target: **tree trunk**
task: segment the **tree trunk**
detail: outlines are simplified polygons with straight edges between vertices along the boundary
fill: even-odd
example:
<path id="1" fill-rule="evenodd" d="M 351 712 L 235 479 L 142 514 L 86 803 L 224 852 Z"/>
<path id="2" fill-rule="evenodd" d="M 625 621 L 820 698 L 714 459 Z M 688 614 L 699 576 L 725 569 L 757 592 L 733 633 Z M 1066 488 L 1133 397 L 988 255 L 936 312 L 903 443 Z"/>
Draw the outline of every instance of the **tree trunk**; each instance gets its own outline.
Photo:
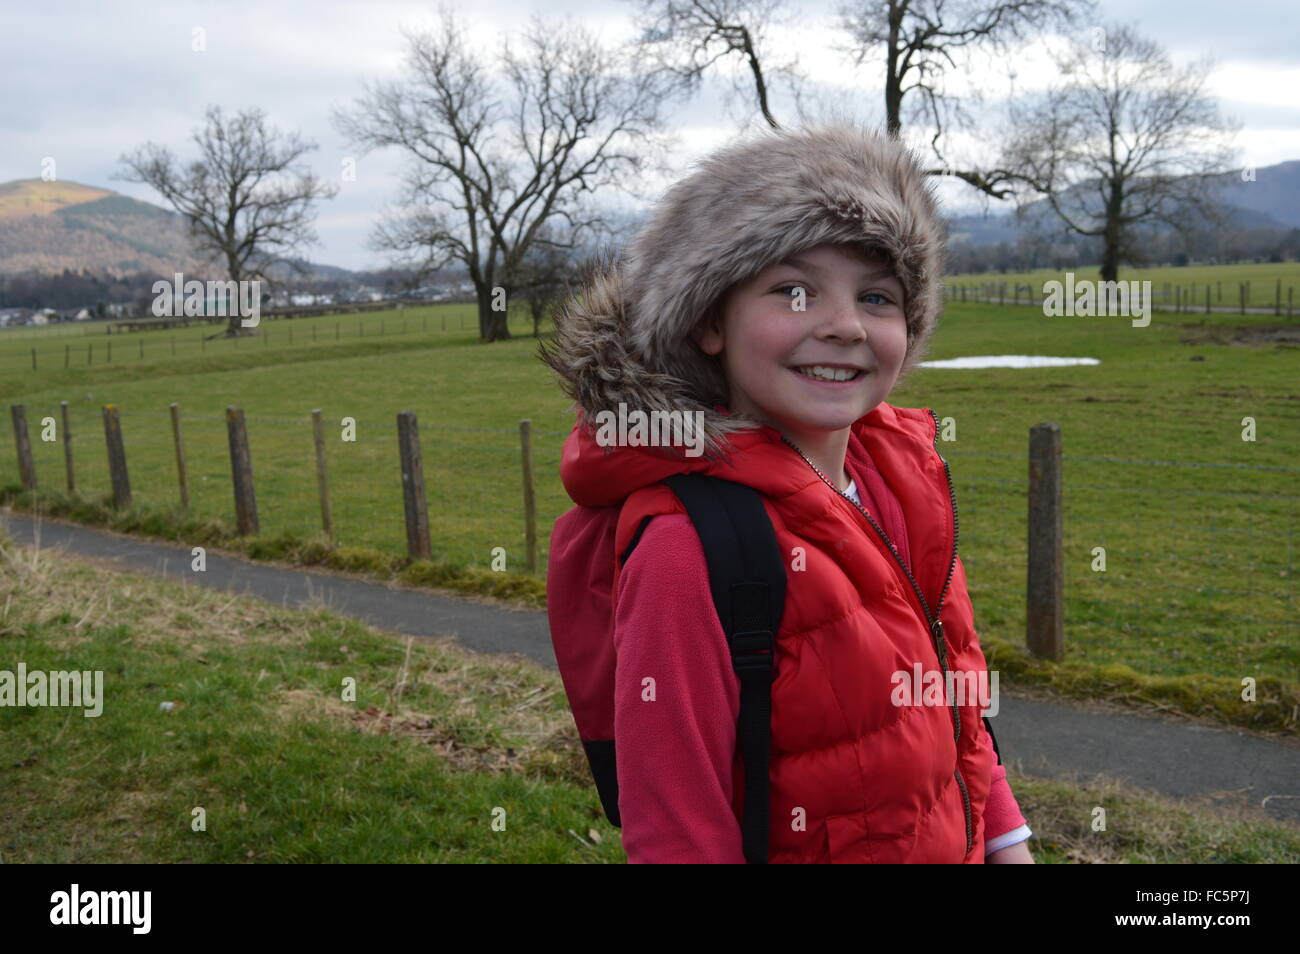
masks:
<path id="1" fill-rule="evenodd" d="M 229 317 L 224 336 L 229 337 L 255 334 L 254 330 L 250 328 L 244 328 L 241 324 L 242 316 L 236 314 L 241 297 L 237 291 L 234 303 L 227 301 L 226 306 Z M 228 277 L 238 285 L 242 280 L 242 269 L 233 255 L 227 253 Z"/>
<path id="2" fill-rule="evenodd" d="M 889 19 L 888 38 L 886 49 L 886 72 L 885 95 L 887 135 L 894 140 L 899 138 L 901 129 L 902 77 L 898 75 L 899 59 L 899 46 L 902 16 L 902 12 L 895 3 L 891 3 L 888 14 Z"/>
<path id="3" fill-rule="evenodd" d="M 479 296 L 479 305 L 480 337 L 485 342 L 491 342 L 501 340 L 507 340 L 511 338 L 506 319 L 508 313 L 504 311 L 492 311 L 490 297 Z"/>
<path id="4" fill-rule="evenodd" d="M 1112 182 L 1107 206 L 1104 241 L 1100 272 L 1101 281 L 1114 281 L 1118 280 L 1119 253 L 1121 241 L 1121 227 L 1120 218 L 1122 211 L 1122 191 L 1118 182 Z"/>

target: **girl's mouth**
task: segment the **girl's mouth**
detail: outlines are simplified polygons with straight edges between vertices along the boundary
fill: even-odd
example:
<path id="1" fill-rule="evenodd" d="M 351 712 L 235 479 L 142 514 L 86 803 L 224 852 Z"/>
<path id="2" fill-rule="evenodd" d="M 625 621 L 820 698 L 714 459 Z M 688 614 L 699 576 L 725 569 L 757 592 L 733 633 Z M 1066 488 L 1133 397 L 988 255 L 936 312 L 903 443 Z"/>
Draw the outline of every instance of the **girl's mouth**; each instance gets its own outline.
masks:
<path id="1" fill-rule="evenodd" d="M 851 387 L 865 375 L 864 371 L 858 369 L 852 376 L 841 379 L 835 379 L 819 377 L 801 370 L 797 367 L 792 367 L 790 370 L 806 382 L 826 388 L 835 389 L 843 389 Z M 850 369 L 836 369 L 838 374 L 843 374 Z"/>

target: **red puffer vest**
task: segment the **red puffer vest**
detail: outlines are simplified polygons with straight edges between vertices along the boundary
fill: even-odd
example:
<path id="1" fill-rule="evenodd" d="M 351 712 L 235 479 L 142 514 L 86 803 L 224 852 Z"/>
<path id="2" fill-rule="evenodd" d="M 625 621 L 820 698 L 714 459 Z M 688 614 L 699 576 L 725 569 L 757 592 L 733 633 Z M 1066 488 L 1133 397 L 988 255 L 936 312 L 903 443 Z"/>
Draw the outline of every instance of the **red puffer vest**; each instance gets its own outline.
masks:
<path id="1" fill-rule="evenodd" d="M 979 673 L 987 667 L 977 641 L 964 570 L 956 552 L 957 517 L 948 466 L 935 447 L 937 419 L 930 410 L 895 407 L 885 402 L 852 424 L 847 459 L 856 469 L 865 450 L 898 498 L 905 514 L 912 565 L 905 571 L 870 516 L 832 486 L 776 429 L 766 426 L 730 437 L 736 450 L 724 463 L 683 456 L 673 460 L 639 447 L 603 448 L 578 424 L 565 443 L 560 476 L 576 504 L 620 508 L 614 553 L 624 553 L 644 517 L 685 511 L 677 497 L 659 480 L 673 473 L 700 471 L 749 485 L 762 493 L 788 570 L 785 609 L 776 641 L 776 674 L 772 689 L 770 863 L 982 863 L 983 813 L 994 761 L 976 698 L 966 704 L 894 705 L 896 673 L 933 672 Z M 736 816 L 741 818 L 744 767 L 738 755 L 733 767 Z"/>

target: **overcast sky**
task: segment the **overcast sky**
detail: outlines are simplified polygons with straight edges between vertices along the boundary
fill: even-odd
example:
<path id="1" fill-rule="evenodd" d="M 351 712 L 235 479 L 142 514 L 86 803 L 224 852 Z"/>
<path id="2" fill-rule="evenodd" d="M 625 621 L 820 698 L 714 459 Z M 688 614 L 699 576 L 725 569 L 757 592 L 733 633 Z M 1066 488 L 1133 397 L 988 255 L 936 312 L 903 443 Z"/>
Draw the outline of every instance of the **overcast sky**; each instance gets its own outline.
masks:
<path id="1" fill-rule="evenodd" d="M 331 107 L 354 104 L 366 82 L 401 77 L 406 45 L 398 27 L 431 27 L 436 20 L 435 5 L 384 0 L 269 0 L 242 2 L 95 0 L 79 3 L 48 0 L 33 4 L 5 3 L 0 39 L 4 95 L 0 99 L 0 182 L 40 176 L 42 159 L 54 157 L 59 178 L 113 189 L 165 206 L 152 189 L 111 179 L 122 153 L 148 140 L 171 146 L 183 159 L 195 153 L 188 137 L 212 102 L 229 112 L 260 105 L 278 127 L 297 130 L 320 146 L 307 160 L 322 175 L 340 183 L 340 195 L 320 206 L 317 228 L 322 242 L 308 254 L 315 261 L 355 268 L 382 265 L 385 257 L 365 247 L 379 212 L 397 197 L 402 158 L 395 150 L 361 155 L 330 123 Z M 1208 86 L 1224 114 L 1244 124 L 1237 140 L 1243 165 L 1263 166 L 1300 157 L 1300 15 L 1295 0 L 1260 0 L 1236 6 L 1175 0 L 1101 0 L 1105 17 L 1119 17 L 1165 48 L 1176 65 L 1213 53 L 1216 62 Z M 819 94 L 865 123 L 880 124 L 883 114 L 879 67 L 854 68 L 831 48 L 845 36 L 833 27 L 840 0 L 790 3 L 789 40 L 777 33 L 774 54 L 796 56 Z M 559 25 L 565 16 L 584 24 L 612 45 L 629 37 L 635 5 L 624 0 L 460 0 L 451 4 L 484 56 L 493 60 L 501 42 L 541 9 Z M 738 132 L 743 102 L 725 103 L 726 82 L 721 78 L 672 108 L 669 128 L 681 138 L 670 159 L 677 167 Z M 996 110 L 1006 83 L 1001 70 L 979 61 L 966 73 L 949 77 L 949 90 L 983 89 Z M 1041 88 L 1055 75 L 1042 44 L 1034 44 L 1016 60 L 1017 89 Z M 970 205 L 970 189 L 947 182 L 941 192 L 950 211 Z M 958 136 L 952 146 L 976 156 L 984 145 L 977 136 Z M 356 157 L 356 181 L 340 181 L 342 159 Z M 790 100 L 777 90 L 777 116 L 789 116 Z M 612 192 L 607 201 L 626 207 L 633 202 Z M 194 50 L 195 29 L 201 30 L 206 50 Z"/>

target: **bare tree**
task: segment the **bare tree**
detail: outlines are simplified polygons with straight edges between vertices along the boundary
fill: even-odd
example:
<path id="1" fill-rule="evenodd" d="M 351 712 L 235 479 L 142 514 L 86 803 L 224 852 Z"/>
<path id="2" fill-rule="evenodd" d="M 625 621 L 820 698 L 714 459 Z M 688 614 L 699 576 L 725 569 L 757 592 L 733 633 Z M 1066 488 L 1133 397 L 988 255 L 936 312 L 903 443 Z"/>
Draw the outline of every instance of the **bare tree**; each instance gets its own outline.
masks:
<path id="1" fill-rule="evenodd" d="M 889 135 L 900 138 L 904 125 L 904 103 L 909 92 L 918 103 L 907 117 L 931 130 L 931 145 L 940 166 L 926 170 L 929 175 L 951 175 L 998 199 L 1011 195 L 1014 175 L 1006 169 L 959 169 L 946 159 L 941 142 L 951 126 L 970 128 L 973 121 L 957 99 L 943 90 L 945 73 L 961 69 L 954 56 L 978 50 L 1006 55 L 1033 33 L 1053 25 L 1070 27 L 1095 8 L 1095 0 L 910 0 L 865 0 L 841 8 L 839 25 L 850 35 L 852 42 L 837 48 L 859 66 L 871 56 L 884 59 L 884 122 Z M 738 58 L 752 81 L 756 106 L 771 128 L 780 127 L 770 104 L 770 79 L 779 75 L 790 78 L 799 115 L 803 115 L 803 80 L 794 63 L 774 68 L 764 60 L 771 54 L 765 41 L 784 0 L 640 0 L 639 46 L 650 54 L 655 70 L 665 72 L 689 92 L 697 89 L 705 72 L 727 58 Z M 783 26 L 783 37 L 797 36 L 798 22 Z"/>
<path id="2" fill-rule="evenodd" d="M 785 78 L 792 86 L 797 102 L 801 101 L 801 77 L 797 67 L 797 58 L 780 66 L 764 65 L 764 60 L 770 57 L 770 46 L 765 40 L 765 36 L 784 0 L 639 0 L 641 8 L 637 46 L 648 55 L 655 69 L 672 77 L 675 85 L 688 93 L 697 92 L 705 72 L 724 59 L 739 58 L 752 84 L 759 110 L 771 128 L 780 127 L 770 105 L 769 85 L 778 76 Z"/>
<path id="3" fill-rule="evenodd" d="M 188 221 L 192 237 L 202 251 L 224 261 L 227 277 L 232 281 L 268 281 L 267 268 L 279 261 L 300 272 L 302 268 L 287 256 L 315 242 L 313 201 L 335 195 L 338 187 L 323 182 L 299 160 L 317 146 L 267 125 L 263 111 L 254 107 L 227 120 L 218 105 L 206 110 L 206 126 L 192 133 L 200 155 L 183 167 L 168 148 L 149 142 L 119 159 L 128 169 L 114 178 L 151 185 Z M 232 314 L 224 335 L 252 333 Z"/>
<path id="4" fill-rule="evenodd" d="M 663 127 L 658 111 L 665 94 L 664 84 L 635 70 L 622 52 L 605 50 L 588 32 L 570 22 L 559 26 L 534 15 L 523 41 L 528 53 L 518 56 L 504 40 L 501 61 L 515 95 L 512 104 L 502 107 L 487 68 L 459 27 L 452 12 L 444 7 L 438 32 L 407 32 L 409 77 L 401 81 L 370 86 L 354 108 L 336 111 L 334 120 L 344 134 L 367 149 L 396 145 L 410 157 L 401 208 L 376 230 L 375 246 L 420 257 L 429 269 L 456 260 L 464 264 L 477 292 L 481 340 L 510 338 L 505 311 L 492 309 L 501 288 L 508 300 L 522 260 L 545 224 L 562 222 L 573 241 L 603 231 L 600 214 L 580 208 L 579 197 L 611 185 L 623 187 L 651 167 L 650 158 L 657 148 L 650 135 Z"/>
<path id="5" fill-rule="evenodd" d="M 1059 61 L 1064 80 L 1028 106 L 1012 107 L 1019 136 L 1009 146 L 1005 161 L 1035 193 L 1043 196 L 1068 231 L 1102 239 L 1101 280 L 1116 280 L 1120 263 L 1135 261 L 1138 226 L 1162 222 L 1181 231 L 1224 220 L 1215 200 L 1215 177 L 1228 171 L 1235 154 L 1230 141 L 1239 126 L 1220 118 L 1215 102 L 1203 92 L 1211 64 L 1208 57 L 1179 70 L 1172 66 L 1162 49 L 1127 26 L 1119 26 L 1070 43 Z"/>
<path id="6" fill-rule="evenodd" d="M 887 133 L 899 139 L 904 127 L 904 104 L 911 92 L 917 103 L 907 116 L 931 131 L 931 146 L 942 167 L 926 170 L 929 175 L 952 175 L 994 198 L 1005 198 L 1013 192 L 1014 175 L 1009 169 L 955 170 L 945 157 L 941 141 L 952 124 L 970 129 L 973 121 L 958 99 L 943 90 L 946 73 L 960 69 L 954 56 L 981 49 L 1009 59 L 1029 36 L 1051 26 L 1066 28 L 1077 24 L 1096 7 L 1093 0 L 866 0 L 840 8 L 841 25 L 853 38 L 853 44 L 843 49 L 860 66 L 869 56 L 884 58 L 884 100 Z"/>

